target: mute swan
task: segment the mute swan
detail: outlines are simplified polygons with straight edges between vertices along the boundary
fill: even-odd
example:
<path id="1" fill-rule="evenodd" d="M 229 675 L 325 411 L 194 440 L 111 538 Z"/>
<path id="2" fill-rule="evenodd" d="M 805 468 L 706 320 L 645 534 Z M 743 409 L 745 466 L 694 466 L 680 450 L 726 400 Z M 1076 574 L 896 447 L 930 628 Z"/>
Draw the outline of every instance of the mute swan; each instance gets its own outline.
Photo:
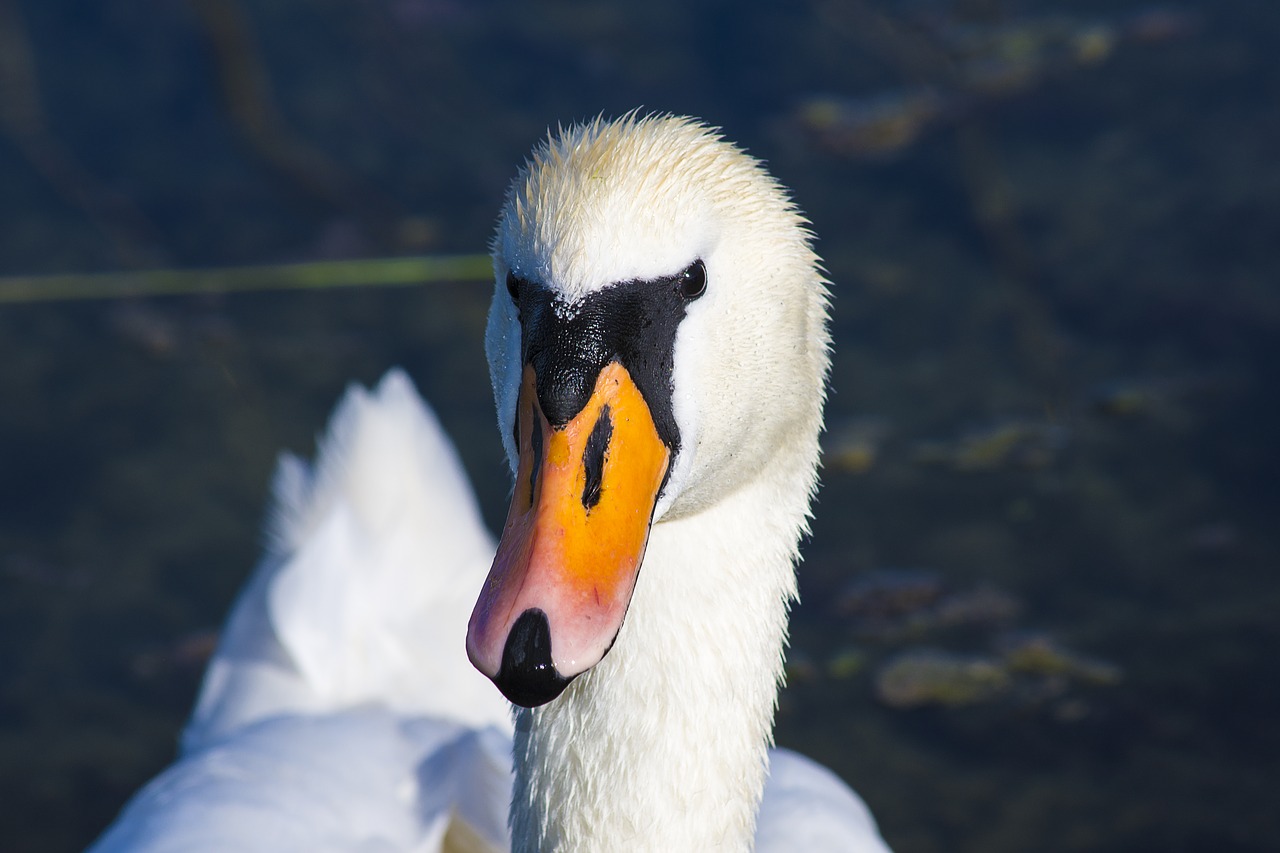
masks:
<path id="1" fill-rule="evenodd" d="M 770 743 L 798 550 L 815 484 L 828 354 L 827 293 L 804 221 L 763 166 L 695 120 L 632 114 L 563 129 L 536 149 L 509 189 L 494 241 L 495 291 L 485 339 L 500 427 L 516 483 L 497 556 L 450 444 L 403 374 L 394 370 L 373 393 L 353 388 L 337 411 L 314 471 L 291 457 L 281 462 L 269 553 L 236 605 L 203 686 L 178 762 L 136 796 L 94 850 L 595 851 L 888 851 L 863 803 L 828 770 Z M 515 702 L 514 727 L 499 690 Z"/>

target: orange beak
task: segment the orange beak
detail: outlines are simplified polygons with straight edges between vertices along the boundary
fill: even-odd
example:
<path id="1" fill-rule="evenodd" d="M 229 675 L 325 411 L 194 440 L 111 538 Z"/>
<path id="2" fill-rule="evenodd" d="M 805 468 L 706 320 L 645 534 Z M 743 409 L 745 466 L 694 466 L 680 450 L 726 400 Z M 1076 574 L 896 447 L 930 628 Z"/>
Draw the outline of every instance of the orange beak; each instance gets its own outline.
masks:
<path id="1" fill-rule="evenodd" d="M 517 406 L 519 460 L 513 497 L 497 553 L 469 623 L 467 646 L 469 658 L 513 702 L 530 708 L 556 698 L 572 678 L 598 663 L 611 646 L 626 613 L 643 558 L 655 504 L 669 465 L 670 451 L 659 436 L 647 403 L 625 367 L 613 360 L 600 371 L 587 404 L 565 426 L 553 428 L 539 406 L 533 367 L 526 366 Z"/>

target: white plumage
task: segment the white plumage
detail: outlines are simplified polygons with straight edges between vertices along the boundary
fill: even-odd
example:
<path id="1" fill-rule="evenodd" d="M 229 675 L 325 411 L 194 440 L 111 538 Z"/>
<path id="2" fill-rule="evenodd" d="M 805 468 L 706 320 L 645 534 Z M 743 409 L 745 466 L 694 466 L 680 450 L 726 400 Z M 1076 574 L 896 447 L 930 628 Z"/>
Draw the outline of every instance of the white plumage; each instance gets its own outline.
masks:
<path id="1" fill-rule="evenodd" d="M 138 795 L 93 850 L 303 850 L 418 851 L 495 849 L 593 851 L 774 850 L 886 851 L 864 806 L 833 774 L 794 753 L 768 749 L 796 556 L 815 479 L 827 358 L 826 293 L 803 221 L 759 164 L 690 119 L 629 117 L 570 128 L 540 147 L 512 186 L 495 241 L 496 287 L 487 340 L 501 429 L 515 468 L 512 422 L 520 370 L 520 325 L 503 283 L 509 269 L 559 291 L 566 304 L 614 283 L 673 273 L 699 258 L 709 273 L 706 297 L 691 305 L 675 342 L 672 393 L 682 444 L 661 500 L 629 611 L 612 651 L 550 704 L 515 714 L 465 657 L 466 624 L 494 552 L 456 454 L 404 374 L 393 370 L 372 393 L 353 388 L 338 409 L 313 471 L 292 457 L 280 463 L 270 551 L 235 607 L 183 741 L 183 757 Z"/>

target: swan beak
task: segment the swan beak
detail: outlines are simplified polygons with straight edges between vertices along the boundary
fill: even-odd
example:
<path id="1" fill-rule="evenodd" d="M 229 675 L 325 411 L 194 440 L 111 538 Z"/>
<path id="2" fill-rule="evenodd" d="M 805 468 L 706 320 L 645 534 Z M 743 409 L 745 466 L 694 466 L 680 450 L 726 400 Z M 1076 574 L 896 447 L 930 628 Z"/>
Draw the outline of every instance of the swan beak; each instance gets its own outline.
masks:
<path id="1" fill-rule="evenodd" d="M 600 661 L 612 645 L 626 613 L 643 558 L 654 508 L 669 465 L 670 450 L 659 436 L 646 401 L 625 367 L 613 360 L 599 372 L 589 401 L 567 424 L 554 428 L 540 410 L 533 367 L 526 366 L 517 406 L 519 459 L 515 491 L 494 562 L 469 622 L 467 648 L 470 659 L 515 704 L 531 708 L 555 699 L 572 679 Z"/>

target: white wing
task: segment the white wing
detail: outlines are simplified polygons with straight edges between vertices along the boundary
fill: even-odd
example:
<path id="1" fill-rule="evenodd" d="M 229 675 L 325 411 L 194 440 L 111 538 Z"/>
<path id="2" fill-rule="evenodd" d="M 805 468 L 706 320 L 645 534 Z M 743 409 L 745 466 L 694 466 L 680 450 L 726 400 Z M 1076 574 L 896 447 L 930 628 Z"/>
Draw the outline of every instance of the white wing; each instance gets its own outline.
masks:
<path id="1" fill-rule="evenodd" d="M 889 853 L 889 849 L 880 836 L 875 822 L 863 801 L 831 771 L 811 760 L 789 750 L 773 748 L 770 752 L 770 771 L 758 819 L 756 838 L 756 853 Z"/>
<path id="2" fill-rule="evenodd" d="M 404 373 L 392 370 L 372 393 L 353 386 L 335 414 L 313 471 L 295 457 L 282 458 L 275 485 L 275 507 L 268 554 L 235 605 L 183 739 L 182 758 L 138 794 L 94 848 L 95 853 L 130 850 L 181 851 L 436 851 L 447 830 L 468 833 L 490 847 L 509 848 L 506 825 L 511 775 L 509 706 L 465 658 L 466 621 L 493 556 L 493 541 L 483 527 L 470 486 L 449 440 Z"/>

